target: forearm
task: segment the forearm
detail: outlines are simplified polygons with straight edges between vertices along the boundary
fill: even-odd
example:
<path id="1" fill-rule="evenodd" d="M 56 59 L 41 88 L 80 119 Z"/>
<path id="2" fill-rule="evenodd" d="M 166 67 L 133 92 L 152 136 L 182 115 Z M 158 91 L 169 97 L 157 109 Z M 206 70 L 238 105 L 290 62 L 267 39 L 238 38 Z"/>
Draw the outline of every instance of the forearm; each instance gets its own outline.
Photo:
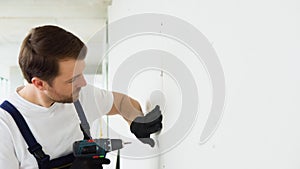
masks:
<path id="1" fill-rule="evenodd" d="M 129 124 L 138 116 L 143 116 L 142 110 L 140 105 L 139 102 L 128 96 L 120 93 L 113 92 L 114 98 L 114 103 L 112 109 L 109 113 L 109 115 L 118 114 L 122 116 Z"/>
<path id="2" fill-rule="evenodd" d="M 130 127 L 130 131 L 142 142 L 146 144 L 148 144 L 152 147 L 154 147 L 155 143 L 155 141 L 151 138 L 150 137 L 151 134 L 156 132 L 162 129 L 162 115 L 159 106 L 157 106 L 150 112 L 145 115 L 146 116 L 143 115 L 140 104 L 135 100 L 126 95 L 119 93 L 113 92 L 114 99 L 114 103 L 111 110 L 108 114 L 119 114 L 129 123 Z M 144 116 L 145 117 L 138 117 L 140 116 Z"/>

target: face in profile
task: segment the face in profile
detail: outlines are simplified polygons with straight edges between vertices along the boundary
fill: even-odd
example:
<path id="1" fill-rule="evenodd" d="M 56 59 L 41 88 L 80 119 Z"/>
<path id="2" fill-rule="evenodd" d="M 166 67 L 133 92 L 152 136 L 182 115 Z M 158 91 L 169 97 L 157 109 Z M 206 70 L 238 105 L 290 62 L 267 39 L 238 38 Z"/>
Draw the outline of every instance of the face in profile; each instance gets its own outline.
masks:
<path id="1" fill-rule="evenodd" d="M 48 98 L 55 102 L 64 103 L 71 103 L 75 101 L 79 98 L 79 94 L 82 87 L 86 86 L 86 82 L 84 77 L 83 75 L 83 71 L 85 67 L 85 61 L 83 60 L 68 59 L 68 60 L 59 61 L 59 72 L 58 76 L 53 79 L 52 84 L 47 86 L 46 94 Z"/>

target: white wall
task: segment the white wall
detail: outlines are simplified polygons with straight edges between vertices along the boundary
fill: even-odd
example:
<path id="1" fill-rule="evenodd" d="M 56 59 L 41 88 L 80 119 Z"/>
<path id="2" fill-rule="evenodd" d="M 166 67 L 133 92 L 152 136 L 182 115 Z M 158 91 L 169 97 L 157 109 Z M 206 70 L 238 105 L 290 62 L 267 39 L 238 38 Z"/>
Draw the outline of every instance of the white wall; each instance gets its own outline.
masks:
<path id="1" fill-rule="evenodd" d="M 181 142 L 159 156 L 148 158 L 137 159 L 125 157 L 129 150 L 123 150 L 122 168 L 159 168 L 163 169 L 196 168 L 216 169 L 221 168 L 254 168 L 258 169 L 273 168 L 279 169 L 284 168 L 295 169 L 300 167 L 298 158 L 300 154 L 299 109 L 300 80 L 299 75 L 300 52 L 298 46 L 300 39 L 299 29 L 300 25 L 300 2 L 291 0 L 239 1 L 235 0 L 225 1 L 206 1 L 190 0 L 182 1 L 174 0 L 154 1 L 138 0 L 114 0 L 109 12 L 110 24 L 126 16 L 144 13 L 159 13 L 171 15 L 179 18 L 196 27 L 211 43 L 217 54 L 223 69 L 226 83 L 226 99 L 224 112 L 218 128 L 212 137 L 203 144 L 199 144 L 202 131 L 209 115 L 212 97 L 212 84 L 204 64 L 197 60 L 195 55 L 176 40 L 154 35 L 135 36 L 125 40 L 115 46 L 109 53 L 109 73 L 110 85 L 113 85 L 115 77 L 121 75 L 117 72 L 122 66 L 124 61 L 140 52 L 156 49 L 167 51 L 177 57 L 189 68 L 193 75 L 198 88 L 199 103 L 197 119 L 189 124 L 192 128 L 183 138 Z M 146 148 L 148 152 L 155 154 L 163 149 L 170 138 L 163 137 L 179 122 L 180 109 L 182 104 L 180 84 L 176 84 L 176 75 L 160 74 L 158 70 L 148 69 L 135 74 L 128 85 L 128 94 L 138 99 L 143 105 L 145 111 L 151 95 L 158 90 L 165 96 L 164 127 L 158 138 L 162 146 L 153 151 Z M 109 123 L 122 137 L 130 138 L 130 133 L 124 134 L 116 123 Z M 127 148 L 139 151 L 140 147 L 132 146 Z M 134 29 L 135 25 L 129 25 L 123 29 Z M 157 99 L 161 105 L 164 101 Z M 162 66 L 168 64 L 161 62 Z M 123 72 L 125 78 L 127 73 Z M 136 67 L 141 63 L 137 62 Z"/>
<path id="2" fill-rule="evenodd" d="M 9 76 L 10 88 L 10 92 L 14 92 L 17 88 L 23 85 L 24 85 L 24 79 L 20 68 L 18 67 L 20 66 L 11 66 L 9 69 Z"/>
<path id="3" fill-rule="evenodd" d="M 0 77 L 5 77 L 3 78 L 6 80 L 2 80 L 0 86 L 1 90 L 0 91 L 0 101 L 2 101 L 6 99 L 16 88 L 24 84 L 24 79 L 21 72 L 20 68 L 16 66 L 8 66 L 6 65 L 1 67 L 1 74 L 2 72 L 3 76 L 0 75 Z"/>

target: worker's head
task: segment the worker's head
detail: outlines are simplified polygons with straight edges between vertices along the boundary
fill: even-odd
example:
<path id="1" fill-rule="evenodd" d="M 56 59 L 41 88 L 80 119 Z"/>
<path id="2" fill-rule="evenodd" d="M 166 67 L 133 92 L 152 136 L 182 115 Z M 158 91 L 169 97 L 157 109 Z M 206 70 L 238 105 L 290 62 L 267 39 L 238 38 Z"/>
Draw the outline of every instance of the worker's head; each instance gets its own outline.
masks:
<path id="1" fill-rule="evenodd" d="M 87 48 L 83 42 L 77 37 L 71 33 L 57 26 L 49 25 L 33 28 L 23 41 L 20 51 L 19 58 L 19 64 L 25 79 L 28 83 L 32 83 L 43 91 L 46 83 L 45 92 L 49 93 L 49 97 L 54 97 L 53 100 L 65 102 L 71 102 L 70 98 L 74 91 L 80 90 L 80 87 L 85 86 L 86 83 L 82 75 L 83 69 L 85 65 L 84 60 L 87 52 Z M 68 100 L 64 101 L 64 96 L 59 96 L 59 95 L 67 94 Z M 68 85 L 72 86 L 72 93 L 64 90 L 69 90 Z M 74 78 L 78 80 L 75 82 Z M 75 69 L 77 66 L 78 70 Z"/>
<path id="2" fill-rule="evenodd" d="M 83 60 L 86 55 L 87 49 L 83 42 L 77 37 L 71 33 L 57 26 L 48 25 L 44 26 L 33 28 L 23 41 L 20 51 L 19 56 L 19 64 L 25 79 L 30 84 L 33 77 L 38 77 L 41 79 L 47 81 L 50 85 L 53 79 L 59 74 L 59 61 L 68 59 Z"/>

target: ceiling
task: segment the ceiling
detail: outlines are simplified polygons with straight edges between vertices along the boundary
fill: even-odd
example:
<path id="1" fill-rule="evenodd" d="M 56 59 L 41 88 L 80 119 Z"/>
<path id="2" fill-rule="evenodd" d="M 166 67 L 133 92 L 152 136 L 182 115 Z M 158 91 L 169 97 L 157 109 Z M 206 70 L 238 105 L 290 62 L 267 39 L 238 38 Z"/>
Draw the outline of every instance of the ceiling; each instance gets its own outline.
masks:
<path id="1" fill-rule="evenodd" d="M 93 43 L 97 43 L 97 38 L 94 37 L 95 33 L 101 29 L 105 24 L 107 16 L 107 7 L 111 4 L 111 0 L 8 0 L 0 0 L 0 58 L 1 72 L 4 68 L 3 67 L 17 66 L 17 60 L 20 44 L 31 28 L 36 26 L 48 24 L 58 25 L 64 28 L 78 36 L 86 43 L 92 39 Z M 87 57 L 87 63 L 90 64 L 97 63 L 97 57 Z"/>

